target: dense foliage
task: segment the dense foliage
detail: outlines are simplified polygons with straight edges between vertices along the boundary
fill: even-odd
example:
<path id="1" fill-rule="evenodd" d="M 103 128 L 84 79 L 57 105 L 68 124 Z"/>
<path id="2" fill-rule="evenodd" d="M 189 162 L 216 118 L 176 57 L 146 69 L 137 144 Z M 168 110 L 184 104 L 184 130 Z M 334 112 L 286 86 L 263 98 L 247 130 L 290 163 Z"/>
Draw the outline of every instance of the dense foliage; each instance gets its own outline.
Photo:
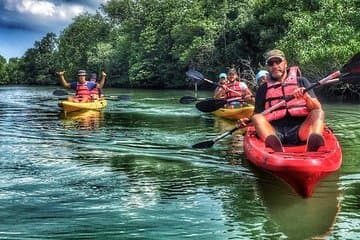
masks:
<path id="1" fill-rule="evenodd" d="M 331 0 L 305 0 L 301 1 L 283 0 L 249 0 L 245 1 L 229 0 L 218 1 L 200 0 L 110 0 L 100 8 L 102 12 L 92 15 L 87 13 L 77 17 L 58 37 L 53 33 L 49 33 L 39 42 L 35 42 L 34 47 L 27 50 L 22 58 L 11 59 L 7 62 L 0 56 L 0 83 L 55 84 L 57 80 L 53 73 L 57 70 L 66 70 L 66 78 L 74 78 L 77 68 L 99 73 L 101 69 L 105 69 L 109 76 L 107 86 L 133 87 L 172 88 L 187 87 L 184 72 L 189 68 L 195 68 L 211 79 L 215 79 L 218 73 L 233 65 L 242 72 L 250 84 L 254 82 L 254 72 L 262 68 L 264 52 L 275 47 L 283 50 L 292 64 L 298 64 L 309 79 L 315 80 L 337 69 L 349 59 L 352 55 L 360 50 L 360 11 L 360 2 L 356 0 L 337 1 Z M 329 87 L 328 92 L 335 92 L 345 86 Z M 358 88 L 350 93 L 358 96 Z"/>

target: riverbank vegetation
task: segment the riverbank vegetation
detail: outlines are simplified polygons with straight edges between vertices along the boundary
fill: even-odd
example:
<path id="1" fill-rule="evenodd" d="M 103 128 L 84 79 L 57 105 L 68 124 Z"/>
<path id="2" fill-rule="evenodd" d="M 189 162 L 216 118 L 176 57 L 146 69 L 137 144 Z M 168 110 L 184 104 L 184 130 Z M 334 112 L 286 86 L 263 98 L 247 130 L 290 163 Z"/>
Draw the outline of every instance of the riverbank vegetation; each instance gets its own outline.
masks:
<path id="1" fill-rule="evenodd" d="M 331 0 L 316 1 L 310 0 L 302 1 L 280 0 L 251 0 L 245 1 L 227 0 L 219 1 L 197 0 L 111 0 L 100 7 L 100 12 L 93 14 L 86 13 L 77 17 L 58 36 L 50 32 L 40 40 L 35 42 L 33 48 L 28 49 L 21 58 L 12 58 L 7 61 L 0 56 L 0 84 L 59 84 L 54 72 L 65 69 L 67 79 L 74 79 L 77 69 L 83 69 L 98 73 L 103 69 L 108 73 L 107 86 L 139 88 L 184 88 L 189 84 L 185 79 L 185 71 L 191 67 L 202 72 L 207 78 L 215 80 L 219 72 L 227 71 L 228 67 L 234 66 L 242 73 L 250 85 L 254 84 L 254 73 L 264 67 L 263 55 L 268 49 L 279 48 L 285 52 L 290 63 L 299 65 L 304 75 L 312 81 L 316 80 L 340 68 L 351 56 L 360 51 L 360 2 L 356 0 L 337 1 Z M 321 91 L 328 96 L 345 95 L 351 99 L 359 99 L 360 90 L 353 86 L 335 85 Z"/>

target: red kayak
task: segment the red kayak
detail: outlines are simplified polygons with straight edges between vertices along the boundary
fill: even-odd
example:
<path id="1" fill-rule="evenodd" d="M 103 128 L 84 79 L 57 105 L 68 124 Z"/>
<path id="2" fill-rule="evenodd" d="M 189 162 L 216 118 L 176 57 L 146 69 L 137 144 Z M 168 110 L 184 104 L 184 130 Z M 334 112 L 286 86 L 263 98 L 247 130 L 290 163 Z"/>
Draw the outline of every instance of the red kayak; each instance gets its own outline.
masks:
<path id="1" fill-rule="evenodd" d="M 331 129 L 326 127 L 323 134 L 325 141 L 325 146 L 321 146 L 317 152 L 305 152 L 306 145 L 290 146 L 284 146 L 284 152 L 274 152 L 273 149 L 266 147 L 264 142 L 257 138 L 254 127 L 251 126 L 246 129 L 244 140 L 244 151 L 249 161 L 256 166 L 273 174 L 279 177 L 289 184 L 298 193 L 304 197 L 310 197 L 316 184 L 324 177 L 330 173 L 339 169 L 342 161 L 342 152 L 339 144 Z"/>

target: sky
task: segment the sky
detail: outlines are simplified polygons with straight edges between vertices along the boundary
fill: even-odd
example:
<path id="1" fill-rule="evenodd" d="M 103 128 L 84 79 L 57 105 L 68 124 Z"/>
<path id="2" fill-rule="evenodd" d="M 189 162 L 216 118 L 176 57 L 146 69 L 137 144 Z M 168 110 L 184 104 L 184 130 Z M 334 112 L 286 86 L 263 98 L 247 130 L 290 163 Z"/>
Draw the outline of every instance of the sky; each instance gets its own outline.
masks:
<path id="1" fill-rule="evenodd" d="M 101 4 L 106 2 L 108 0 L 0 0 L 0 55 L 7 59 L 14 57 L 22 57 L 26 50 L 33 47 L 35 41 L 39 41 L 49 32 L 53 32 L 59 37 L 60 32 L 69 25 L 74 17 L 85 12 L 94 13 L 99 9 Z"/>

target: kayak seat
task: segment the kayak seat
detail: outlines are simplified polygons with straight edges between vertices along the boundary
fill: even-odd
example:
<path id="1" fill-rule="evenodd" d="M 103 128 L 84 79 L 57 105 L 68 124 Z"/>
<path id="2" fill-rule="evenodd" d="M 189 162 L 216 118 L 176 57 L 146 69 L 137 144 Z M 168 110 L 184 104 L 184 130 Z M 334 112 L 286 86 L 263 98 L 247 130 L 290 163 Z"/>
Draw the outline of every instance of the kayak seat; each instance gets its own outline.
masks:
<path id="1" fill-rule="evenodd" d="M 313 133 L 311 134 L 310 134 L 309 138 L 308 138 L 306 151 L 309 152 L 316 152 L 320 146 L 324 146 L 325 145 L 325 141 L 322 135 L 317 133 Z"/>
<path id="2" fill-rule="evenodd" d="M 272 148 L 275 152 L 283 152 L 284 150 L 283 151 L 283 146 L 279 138 L 275 135 L 270 135 L 266 137 L 265 142 L 265 146 L 268 147 Z"/>

